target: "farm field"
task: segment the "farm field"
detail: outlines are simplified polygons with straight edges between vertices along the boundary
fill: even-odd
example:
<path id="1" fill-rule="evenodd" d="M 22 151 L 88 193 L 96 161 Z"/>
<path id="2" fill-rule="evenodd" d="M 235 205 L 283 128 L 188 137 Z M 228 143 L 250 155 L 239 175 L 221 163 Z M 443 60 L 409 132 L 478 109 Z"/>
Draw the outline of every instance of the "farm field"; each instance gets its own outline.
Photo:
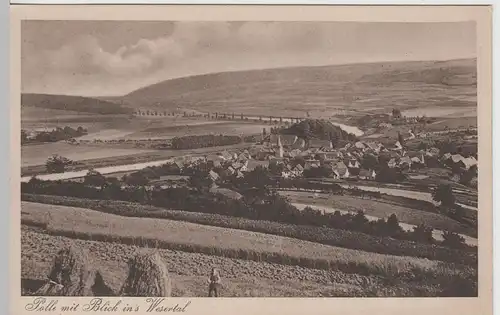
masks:
<path id="1" fill-rule="evenodd" d="M 92 159 L 99 159 L 137 154 L 144 154 L 156 151 L 154 150 L 132 149 L 122 149 L 103 146 L 81 145 L 73 145 L 62 142 L 56 142 L 54 143 L 48 143 L 24 146 L 21 147 L 21 167 L 27 167 L 31 166 L 44 165 L 47 159 L 54 154 L 58 154 L 75 161 L 80 161 Z"/>
<path id="2" fill-rule="evenodd" d="M 429 106 L 425 107 L 421 107 L 417 108 L 409 109 L 402 111 L 402 115 L 412 117 L 418 116 L 435 117 L 460 118 L 465 117 L 477 117 L 477 106 L 457 107 L 453 107 L 439 106 L 441 107 L 433 106 Z"/>
<path id="3" fill-rule="evenodd" d="M 57 109 L 46 108 L 40 107 L 33 107 L 21 106 L 21 118 L 22 122 L 42 121 L 47 120 L 51 120 L 56 117 L 62 120 L 69 118 L 83 118 L 94 117 L 99 116 L 99 114 L 93 113 L 89 113 L 69 110 Z"/>
<path id="4" fill-rule="evenodd" d="M 305 204 L 326 206 L 345 211 L 356 212 L 360 210 L 365 212 L 366 215 L 382 218 L 388 218 L 392 213 L 396 215 L 400 222 L 406 223 L 414 225 L 424 224 L 435 229 L 452 231 L 457 233 L 470 234 L 474 233 L 471 229 L 462 225 L 458 222 L 450 218 L 440 214 L 423 211 L 378 201 L 371 199 L 365 199 L 357 197 L 322 194 L 318 193 L 314 194 L 303 192 L 280 191 L 280 194 L 290 198 L 291 202 Z"/>
<path id="5" fill-rule="evenodd" d="M 366 276 L 323 270 L 221 257 L 195 253 L 157 249 L 164 259 L 173 280 L 173 296 L 197 297 L 206 295 L 206 278 L 212 266 L 219 266 L 223 282 L 222 296 L 255 296 L 299 296 L 303 297 L 334 296 L 373 296 L 412 295 L 414 291 L 427 292 L 428 295 L 436 295 L 441 288 L 437 286 L 401 283 L 392 287 L 377 276 Z M 22 249 L 21 268 L 22 278 L 43 280 L 50 270 L 52 259 L 60 248 L 73 245 L 88 251 L 92 259 L 99 268 L 106 283 L 115 290 L 119 289 L 127 275 L 127 260 L 140 250 L 140 247 L 120 244 L 78 240 L 65 237 L 48 235 L 23 226 L 21 233 L 21 243 Z"/>
<path id="6" fill-rule="evenodd" d="M 426 125 L 426 130 L 431 132 L 435 131 L 450 130 L 461 129 L 465 129 L 469 127 L 478 127 L 477 113 L 468 117 L 452 118 L 446 117 L 435 122 L 431 124 Z"/>
<path id="7" fill-rule="evenodd" d="M 262 124 L 242 122 L 237 122 L 217 121 L 219 122 L 206 121 L 206 123 L 192 124 L 151 128 L 146 129 L 141 131 L 129 134 L 122 138 L 133 139 L 170 139 L 179 136 L 201 135 L 208 134 L 241 135 L 261 134 L 264 127 L 269 131 L 270 125 Z"/>
<path id="8" fill-rule="evenodd" d="M 86 235 L 92 240 L 98 237 L 119 243 L 122 238 L 129 238 L 141 242 L 149 238 L 158 244 L 164 243 L 191 247 L 209 247 L 219 251 L 224 256 L 227 252 L 233 251 L 244 254 L 242 251 L 254 251 L 260 256 L 270 255 L 274 257 L 285 255 L 291 259 L 311 259 L 328 262 L 329 269 L 356 273 L 361 271 L 393 277 L 399 277 L 409 273 L 419 272 L 450 276 L 458 273 L 465 272 L 465 266 L 460 267 L 436 261 L 424 259 L 377 254 L 335 247 L 294 239 L 266 234 L 209 226 L 177 221 L 142 218 L 130 218 L 79 208 L 22 202 L 22 221 L 41 226 L 46 224 L 47 233 L 64 233 Z"/>

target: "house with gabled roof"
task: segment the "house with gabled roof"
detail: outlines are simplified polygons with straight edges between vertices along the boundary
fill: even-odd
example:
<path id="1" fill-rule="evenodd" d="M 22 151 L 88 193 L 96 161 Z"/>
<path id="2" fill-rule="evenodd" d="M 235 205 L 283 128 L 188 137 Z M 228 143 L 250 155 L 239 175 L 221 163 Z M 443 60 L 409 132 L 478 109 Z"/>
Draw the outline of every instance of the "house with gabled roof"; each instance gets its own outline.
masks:
<path id="1" fill-rule="evenodd" d="M 452 154 L 450 153 L 446 153 L 442 156 L 441 160 L 446 161 L 451 158 Z"/>
<path id="2" fill-rule="evenodd" d="M 296 166 L 290 169 L 287 168 L 287 172 L 289 173 L 289 177 L 294 178 L 294 177 L 298 177 L 302 176 L 303 170 L 304 170 L 302 166 L 299 164 L 296 165 Z"/>
<path id="3" fill-rule="evenodd" d="M 326 155 L 326 160 L 332 161 L 335 160 L 339 159 L 343 159 L 344 156 L 343 156 L 342 152 L 338 151 L 334 151 L 330 152 L 327 152 Z"/>
<path id="4" fill-rule="evenodd" d="M 332 175 L 331 177 L 335 179 L 340 179 L 340 175 L 338 171 L 334 169 L 332 171 Z"/>
<path id="5" fill-rule="evenodd" d="M 428 153 L 429 154 L 433 156 L 435 156 L 439 155 L 440 151 L 438 148 L 433 147 L 431 148 L 427 151 Z"/>
<path id="6" fill-rule="evenodd" d="M 298 172 L 298 173 L 302 174 L 302 173 L 304 169 L 301 164 L 297 164 L 293 169 L 294 172 Z"/>
<path id="7" fill-rule="evenodd" d="M 273 149 L 269 148 L 261 148 L 261 149 L 258 153 L 257 151 L 256 158 L 258 160 L 265 160 L 269 159 L 270 156 L 274 156 L 275 152 Z"/>
<path id="8" fill-rule="evenodd" d="M 228 160 L 232 160 L 234 156 L 232 154 L 225 150 L 218 154 L 223 158 L 221 159 Z"/>
<path id="9" fill-rule="evenodd" d="M 388 162 L 387 165 L 389 168 L 393 168 L 397 166 L 397 163 L 395 158 L 391 158 Z"/>
<path id="10" fill-rule="evenodd" d="M 250 156 L 248 153 L 240 153 L 238 156 L 237 161 L 242 162 L 244 162 L 252 158 Z"/>
<path id="11" fill-rule="evenodd" d="M 417 156 L 413 156 L 411 159 L 411 164 L 414 165 L 425 165 L 425 161 L 423 156 L 419 157 Z"/>
<path id="12" fill-rule="evenodd" d="M 176 160 L 172 163 L 176 165 L 179 170 L 182 170 L 185 166 L 183 162 L 184 161 Z"/>
<path id="13" fill-rule="evenodd" d="M 371 180 L 375 179 L 376 175 L 376 172 L 373 170 L 369 170 L 363 169 L 359 171 L 358 178 L 367 180 Z"/>
<path id="14" fill-rule="evenodd" d="M 250 156 L 251 157 L 255 158 L 258 153 L 259 152 L 260 152 L 263 147 L 264 146 L 257 145 L 259 146 L 255 145 L 251 147 L 248 150 L 248 152 Z"/>
<path id="15" fill-rule="evenodd" d="M 227 172 L 231 175 L 234 175 L 236 173 L 236 169 L 231 166 L 229 166 L 226 168 Z"/>
<path id="16" fill-rule="evenodd" d="M 360 168 L 361 166 L 357 159 L 349 159 L 348 166 L 348 168 Z"/>
<path id="17" fill-rule="evenodd" d="M 411 158 L 407 156 L 403 156 L 399 161 L 398 165 L 403 168 L 407 168 L 406 167 L 410 168 L 412 164 Z"/>
<path id="18" fill-rule="evenodd" d="M 398 141 L 397 140 L 394 146 L 393 150 L 402 150 L 403 148 L 400 142 Z"/>
<path id="19" fill-rule="evenodd" d="M 309 139 L 308 142 L 308 148 L 322 148 L 326 150 L 332 149 L 333 147 L 333 146 L 330 140 L 311 139 Z"/>
<path id="20" fill-rule="evenodd" d="M 304 169 L 308 169 L 315 168 L 320 166 L 320 161 L 318 160 L 313 159 L 309 159 L 305 161 Z"/>
<path id="21" fill-rule="evenodd" d="M 219 174 L 218 174 L 212 170 L 210 170 L 208 176 L 209 174 L 209 178 L 213 181 L 216 181 L 220 179 L 220 178 Z"/>
<path id="22" fill-rule="evenodd" d="M 466 169 L 468 170 L 469 168 L 478 164 L 478 161 L 474 158 L 476 157 L 471 156 L 467 158 L 463 158 L 462 161 L 464 164 Z"/>
<path id="23" fill-rule="evenodd" d="M 362 142 L 361 141 L 357 141 L 354 145 L 353 147 L 357 149 L 362 150 L 366 148 L 365 144 Z"/>
<path id="24" fill-rule="evenodd" d="M 372 150 L 377 153 L 380 152 L 382 145 L 380 143 L 370 142 L 369 143 L 365 143 L 365 144 L 368 148 L 368 149 Z"/>

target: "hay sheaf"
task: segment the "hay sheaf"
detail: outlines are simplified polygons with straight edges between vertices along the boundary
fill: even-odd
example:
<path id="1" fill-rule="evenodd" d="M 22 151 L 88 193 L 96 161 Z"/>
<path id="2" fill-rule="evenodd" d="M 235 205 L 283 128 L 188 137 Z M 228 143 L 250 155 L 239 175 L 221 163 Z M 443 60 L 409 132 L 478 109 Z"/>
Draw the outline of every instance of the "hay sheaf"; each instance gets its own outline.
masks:
<path id="1" fill-rule="evenodd" d="M 60 250 L 57 254 L 54 260 L 52 269 L 48 276 L 48 280 L 36 293 L 36 295 L 53 296 L 90 296 L 94 295 L 92 290 L 95 280 L 96 271 L 89 267 L 88 256 L 82 249 L 78 249 L 75 247 L 70 247 Z"/>
<path id="2" fill-rule="evenodd" d="M 156 252 L 151 252 L 149 253 L 143 252 L 130 259 L 128 263 L 129 267 L 129 271 L 128 276 L 120 291 L 120 296 L 132 296 L 165 297 L 171 295 L 171 280 L 169 276 L 168 270 L 161 256 Z"/>

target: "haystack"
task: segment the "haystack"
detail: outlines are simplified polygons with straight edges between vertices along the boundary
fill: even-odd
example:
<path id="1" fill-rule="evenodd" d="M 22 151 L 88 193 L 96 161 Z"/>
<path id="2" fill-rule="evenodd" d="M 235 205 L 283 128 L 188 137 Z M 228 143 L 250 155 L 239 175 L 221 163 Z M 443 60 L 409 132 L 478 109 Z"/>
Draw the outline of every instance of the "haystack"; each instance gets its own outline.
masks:
<path id="1" fill-rule="evenodd" d="M 48 276 L 48 280 L 36 293 L 36 295 L 53 296 L 93 296 L 92 287 L 94 283 L 95 273 L 90 267 L 87 259 L 88 255 L 81 249 L 74 247 L 69 247 L 58 252 L 54 260 L 52 269 Z"/>
<path id="2" fill-rule="evenodd" d="M 167 268 L 160 255 L 156 252 L 143 252 L 130 259 L 128 263 L 129 267 L 129 273 L 125 282 L 120 291 L 120 295 L 125 296 L 132 296 L 165 297 L 171 295 L 171 282 Z"/>

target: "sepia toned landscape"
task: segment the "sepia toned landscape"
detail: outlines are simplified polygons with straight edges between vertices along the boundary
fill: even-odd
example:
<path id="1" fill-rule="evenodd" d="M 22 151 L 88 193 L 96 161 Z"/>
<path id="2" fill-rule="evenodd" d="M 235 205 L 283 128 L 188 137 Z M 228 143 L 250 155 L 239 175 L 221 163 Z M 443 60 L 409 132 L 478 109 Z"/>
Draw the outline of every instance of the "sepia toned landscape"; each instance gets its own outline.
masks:
<path id="1" fill-rule="evenodd" d="M 170 296 L 203 297 L 212 291 L 213 268 L 218 271 L 217 297 L 469 297 L 478 295 L 478 175 L 477 66 L 474 22 L 430 23 L 168 22 L 24 21 L 22 26 L 21 165 L 21 277 L 22 295 L 109 296 Z"/>

